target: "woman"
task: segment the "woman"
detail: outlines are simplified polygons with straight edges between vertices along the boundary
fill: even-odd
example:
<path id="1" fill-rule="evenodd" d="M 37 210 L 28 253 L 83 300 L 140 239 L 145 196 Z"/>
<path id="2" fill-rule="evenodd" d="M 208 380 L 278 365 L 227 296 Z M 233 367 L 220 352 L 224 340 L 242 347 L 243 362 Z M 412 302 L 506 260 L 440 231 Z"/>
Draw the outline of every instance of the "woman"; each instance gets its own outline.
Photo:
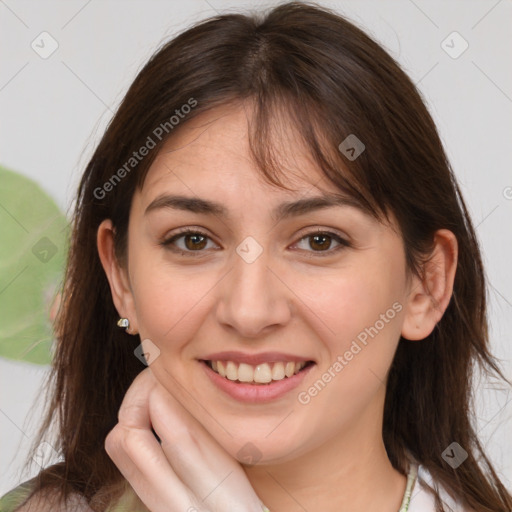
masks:
<path id="1" fill-rule="evenodd" d="M 151 58 L 130 88 L 87 167 L 79 187 L 69 258 L 58 321 L 52 399 L 39 440 L 58 413 L 60 433 L 56 447 L 65 458 L 4 498 L 4 510 L 279 511 L 311 510 L 448 511 L 506 511 L 512 508 L 512 499 L 480 446 L 471 418 L 471 370 L 474 363 L 504 378 L 489 352 L 484 274 L 476 235 L 434 124 L 412 82 L 382 48 L 342 16 L 313 5 L 293 3 L 278 6 L 261 19 L 231 14 L 208 19 L 170 41 Z"/>

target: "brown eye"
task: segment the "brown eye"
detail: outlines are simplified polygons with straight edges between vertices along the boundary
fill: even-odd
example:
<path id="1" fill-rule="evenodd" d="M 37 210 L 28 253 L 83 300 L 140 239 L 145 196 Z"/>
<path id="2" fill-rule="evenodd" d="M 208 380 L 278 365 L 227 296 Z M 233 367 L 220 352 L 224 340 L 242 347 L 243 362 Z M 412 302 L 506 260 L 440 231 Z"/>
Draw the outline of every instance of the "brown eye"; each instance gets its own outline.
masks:
<path id="1" fill-rule="evenodd" d="M 183 237 L 185 241 L 185 245 L 188 249 L 193 250 L 200 249 L 204 248 L 206 244 L 205 241 L 206 237 L 200 234 L 186 234 L 188 235 L 183 235 Z"/>
<path id="2" fill-rule="evenodd" d="M 312 248 L 316 248 L 321 250 L 328 249 L 330 248 L 332 238 L 327 235 L 322 234 L 320 235 L 313 235 L 311 238 L 312 242 L 310 244 Z"/>
<path id="3" fill-rule="evenodd" d="M 203 249 L 207 246 L 207 242 L 209 239 L 208 235 L 198 230 L 186 229 L 161 242 L 161 245 L 168 248 L 173 251 L 185 255 L 198 256 L 205 252 Z M 183 246 L 178 245 L 177 243 L 179 239 L 183 239 Z"/>
<path id="4" fill-rule="evenodd" d="M 318 256 L 330 255 L 346 247 L 350 247 L 350 243 L 335 233 L 324 231 L 314 231 L 303 236 L 298 243 L 306 241 L 308 247 L 313 249 L 313 251 L 304 250 L 315 253 L 327 253 L 325 254 L 318 254 Z M 334 240 L 339 245 L 333 249 L 331 249 Z"/>

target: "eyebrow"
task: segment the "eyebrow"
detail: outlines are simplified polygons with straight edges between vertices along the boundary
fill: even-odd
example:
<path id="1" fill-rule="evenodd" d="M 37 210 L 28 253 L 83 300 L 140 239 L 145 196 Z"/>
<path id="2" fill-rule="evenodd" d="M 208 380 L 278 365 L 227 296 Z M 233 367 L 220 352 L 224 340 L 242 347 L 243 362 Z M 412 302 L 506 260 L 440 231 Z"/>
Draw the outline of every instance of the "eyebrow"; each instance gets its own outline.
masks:
<path id="1" fill-rule="evenodd" d="M 341 194 L 325 193 L 325 194 L 282 203 L 273 209 L 271 214 L 273 219 L 294 217 L 306 214 L 316 210 L 326 209 L 327 208 L 348 206 L 356 208 L 366 213 L 366 211 L 358 200 L 352 197 Z M 159 196 L 151 202 L 145 210 L 144 215 L 156 210 L 163 209 L 171 209 L 191 212 L 198 214 L 213 215 L 221 217 L 225 219 L 232 219 L 229 211 L 223 204 L 213 201 L 197 197 L 192 197 L 180 195 L 170 195 L 167 194 Z"/>

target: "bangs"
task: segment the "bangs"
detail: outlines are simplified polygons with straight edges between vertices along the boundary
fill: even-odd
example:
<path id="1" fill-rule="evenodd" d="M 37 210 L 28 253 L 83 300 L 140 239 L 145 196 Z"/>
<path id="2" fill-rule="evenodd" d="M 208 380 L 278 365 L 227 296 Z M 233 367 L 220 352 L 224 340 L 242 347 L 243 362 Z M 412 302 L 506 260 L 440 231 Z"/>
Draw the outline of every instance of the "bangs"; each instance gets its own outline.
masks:
<path id="1" fill-rule="evenodd" d="M 371 189 L 365 185 L 368 181 L 367 160 L 363 152 L 354 160 L 345 157 L 339 146 L 350 134 L 341 123 L 333 123 L 332 118 L 322 105 L 304 97 L 295 97 L 290 94 L 260 94 L 254 100 L 254 115 L 250 124 L 249 143 L 252 155 L 259 169 L 268 181 L 278 187 L 290 190 L 284 183 L 284 178 L 288 173 L 295 174 L 295 170 L 285 165 L 287 154 L 293 154 L 293 148 L 299 144 L 316 169 L 345 197 L 349 198 L 362 210 L 377 220 L 389 219 L 385 204 L 372 194 Z M 288 140 L 293 144 L 289 147 L 283 148 L 283 141 Z M 299 136 L 295 139 L 290 140 L 289 133 Z"/>
<path id="2" fill-rule="evenodd" d="M 251 156 L 263 179 L 273 186 L 290 191 L 296 191 L 285 184 L 291 176 L 305 180 L 305 173 L 295 165 L 288 165 L 297 150 L 301 152 L 315 169 L 323 176 L 311 185 L 315 186 L 325 178 L 337 191 L 337 195 L 344 197 L 364 212 L 378 221 L 389 220 L 388 210 L 382 196 L 376 197 L 367 183 L 375 185 L 378 181 L 378 176 L 368 176 L 368 160 L 365 149 L 354 159 L 348 159 L 338 146 L 352 133 L 341 123 L 332 122 L 333 116 L 319 103 L 306 96 L 295 96 L 287 92 L 271 93 L 261 89 L 257 94 L 244 98 L 239 97 L 207 99 L 202 100 L 202 108 L 198 108 L 180 127 L 167 137 L 160 148 L 160 152 L 170 152 L 169 146 L 177 134 L 193 119 L 219 109 L 244 109 L 248 123 L 248 140 Z M 157 154 L 150 160 L 148 159 L 143 166 L 139 167 L 137 175 L 138 189 L 142 189 L 148 172 Z"/>

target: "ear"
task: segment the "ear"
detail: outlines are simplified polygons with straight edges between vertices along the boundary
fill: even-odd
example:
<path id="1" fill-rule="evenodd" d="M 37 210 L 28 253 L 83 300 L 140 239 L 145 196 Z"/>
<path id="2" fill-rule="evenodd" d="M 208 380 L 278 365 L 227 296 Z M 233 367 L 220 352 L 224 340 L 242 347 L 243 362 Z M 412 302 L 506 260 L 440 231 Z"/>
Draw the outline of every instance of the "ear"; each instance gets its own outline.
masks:
<path id="1" fill-rule="evenodd" d="M 127 269 L 121 266 L 116 258 L 114 250 L 114 229 L 110 219 L 105 219 L 100 225 L 97 232 L 97 245 L 99 256 L 110 286 L 113 301 L 120 317 L 128 318 L 130 323 L 129 334 L 138 334 L 138 326 L 132 291 L 130 285 Z"/>
<path id="2" fill-rule="evenodd" d="M 446 229 L 440 229 L 434 235 L 434 246 L 431 256 L 424 266 L 423 271 L 423 277 L 414 276 L 411 282 L 411 286 L 406 305 L 406 310 L 402 327 L 402 337 L 409 340 L 421 340 L 429 336 L 442 317 L 451 299 L 457 264 L 458 250 L 457 240 L 454 234 Z"/>

